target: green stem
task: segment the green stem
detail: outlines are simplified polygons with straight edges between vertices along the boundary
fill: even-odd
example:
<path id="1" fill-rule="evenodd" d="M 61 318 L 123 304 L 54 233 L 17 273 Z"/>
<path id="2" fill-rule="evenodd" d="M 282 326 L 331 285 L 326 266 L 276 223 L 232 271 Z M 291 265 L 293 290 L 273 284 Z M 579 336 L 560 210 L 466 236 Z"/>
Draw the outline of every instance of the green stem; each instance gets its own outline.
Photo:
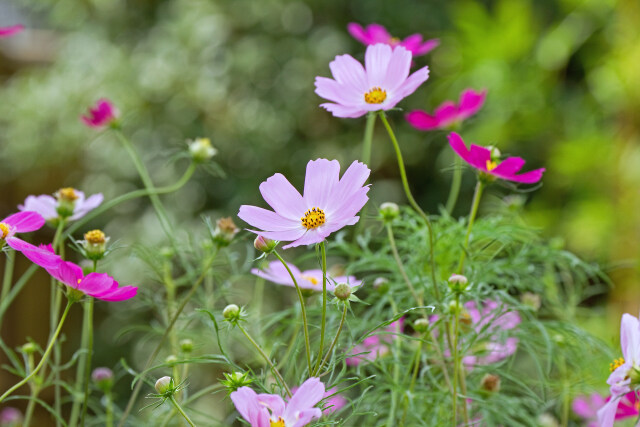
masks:
<path id="1" fill-rule="evenodd" d="M 1 328 L 4 315 L 6 311 L 13 301 L 21 291 L 33 274 L 34 274 L 38 267 L 36 264 L 32 264 L 25 272 L 11 289 L 6 298 L 2 298 L 0 301 L 0 328 Z"/>
<path id="2" fill-rule="evenodd" d="M 174 406 L 177 410 L 184 418 L 189 424 L 191 427 L 195 427 L 195 425 L 184 411 L 180 405 L 178 403 L 174 397 L 175 396 L 170 396 L 170 398 L 169 399 Z"/>
<path id="3" fill-rule="evenodd" d="M 10 250 L 6 253 L 5 272 L 4 270 L 2 290 L 0 295 L 0 299 L 3 300 L 6 298 L 10 290 L 13 276 L 15 256 L 15 251 Z"/>
<path id="4" fill-rule="evenodd" d="M 88 313 L 86 320 L 88 333 L 86 363 L 84 374 L 84 396 L 82 408 L 81 422 L 81 426 L 85 426 L 85 420 L 88 406 L 89 394 L 89 387 L 90 381 L 93 350 L 93 322 L 94 302 L 94 298 L 89 297 L 89 301 L 85 302 L 86 309 Z M 95 271 L 95 262 L 94 264 L 94 273 Z"/>
<path id="5" fill-rule="evenodd" d="M 324 366 L 331 354 L 339 338 L 345 321 L 348 308 L 348 304 L 345 302 L 343 302 L 344 306 L 343 312 L 337 333 L 328 350 L 325 356 L 315 374 L 318 375 Z"/>
<path id="6" fill-rule="evenodd" d="M 479 179 L 475 188 L 472 205 L 469 217 L 469 221 L 461 255 L 460 258 L 457 270 L 458 274 L 462 274 L 463 269 L 468 247 L 471 232 L 477 213 L 483 189 L 484 185 Z"/>
<path id="7" fill-rule="evenodd" d="M 245 336 L 257 350 L 270 367 L 273 373 L 281 384 L 290 398 L 292 396 L 291 392 L 279 371 L 270 359 L 268 355 L 264 352 L 257 342 L 255 341 L 241 324 L 237 322 L 237 326 L 242 332 Z"/>
<path id="8" fill-rule="evenodd" d="M 362 162 L 366 165 L 370 167 L 372 148 L 372 142 L 374 127 L 375 127 L 376 113 L 374 112 L 369 112 L 367 115 L 365 129 L 362 146 L 363 146 L 362 157 Z"/>
<path id="9" fill-rule="evenodd" d="M 56 341 L 59 335 L 70 308 L 73 303 L 72 301 L 68 301 L 67 305 L 64 311 L 57 328 L 46 349 L 43 355 L 41 360 L 34 370 L 24 378 L 9 389 L 0 397 L 0 403 L 9 396 L 16 390 L 29 381 L 35 376 L 46 363 Z"/>
<path id="10" fill-rule="evenodd" d="M 382 121 L 388 133 L 394 148 L 397 159 L 402 182 L 405 194 L 410 204 L 426 223 L 428 229 L 430 244 L 430 255 L 431 273 L 435 296 L 437 301 L 440 302 L 441 298 L 436 277 L 436 270 L 434 248 L 434 235 L 431 222 L 427 214 L 422 210 L 413 197 L 409 187 L 402 155 L 397 139 L 383 111 L 379 112 Z"/>
<path id="11" fill-rule="evenodd" d="M 295 277 L 287 264 L 277 251 L 274 250 L 273 253 L 280 261 L 284 265 L 290 276 L 295 286 L 298 296 L 301 308 L 301 314 L 302 316 L 306 351 L 307 357 L 308 371 L 311 375 L 312 369 L 311 358 L 310 339 L 309 341 L 308 323 L 305 304 L 304 297 Z"/>
<path id="12" fill-rule="evenodd" d="M 31 391 L 27 408 L 25 413 L 25 417 L 23 423 L 23 427 L 29 427 L 31 422 L 31 418 L 32 418 L 35 407 L 36 402 L 40 387 L 36 383 L 32 382 L 30 385 Z M 27 362 L 27 372 L 32 371 L 34 366 L 34 361 L 33 354 L 29 354 Z"/>
<path id="13" fill-rule="evenodd" d="M 405 396 L 404 403 L 403 414 L 401 422 L 399 426 L 402 427 L 405 423 L 409 402 L 409 396 L 413 391 L 417 377 L 419 369 L 421 358 L 421 354 L 423 345 L 422 341 L 420 341 L 414 357 L 414 361 L 409 391 Z"/>
<path id="14" fill-rule="evenodd" d="M 154 350 L 144 365 L 143 371 L 146 371 L 151 365 L 159 353 L 163 345 L 185 307 L 195 293 L 206 276 L 209 269 L 212 265 L 216 257 L 218 250 L 216 249 L 211 256 L 205 263 L 201 274 L 191 288 L 178 307 L 169 324 L 165 330 L 160 340 L 157 344 Z M 135 386 L 131 394 L 124 412 L 119 422 L 118 426 L 123 427 L 127 417 L 133 408 L 135 401 L 144 381 L 138 381 Z"/>
<path id="15" fill-rule="evenodd" d="M 325 243 L 323 240 L 320 244 L 321 251 L 322 267 L 323 280 L 322 297 L 321 329 L 320 341 L 318 355 L 316 363 L 312 376 L 315 376 L 319 371 L 323 353 L 324 353 L 324 344 L 326 324 L 326 314 L 327 292 L 327 279 L 326 270 L 327 272 L 326 255 Z"/>
<path id="16" fill-rule="evenodd" d="M 92 344 L 93 339 L 92 335 L 93 325 L 93 307 L 94 299 L 91 297 L 86 297 L 89 299 L 83 303 L 83 319 L 81 341 L 81 347 L 85 350 L 84 354 L 80 356 L 76 370 L 76 380 L 74 388 L 74 398 L 70 417 L 69 426 L 74 427 L 77 425 L 78 419 L 81 415 L 81 411 L 84 405 L 81 403 L 87 401 L 88 397 L 88 393 L 89 375 L 87 375 L 87 370 L 90 375 L 90 363 Z M 80 400 L 79 397 L 85 389 L 84 399 Z M 82 419 L 80 425 L 84 425 Z"/>
<path id="17" fill-rule="evenodd" d="M 459 321 L 459 304 L 460 296 L 457 292 L 455 299 L 456 304 L 455 308 L 454 325 L 453 348 L 453 353 L 454 375 L 452 396 L 453 404 L 453 427 L 457 426 L 457 399 L 458 401 L 457 390 L 459 369 L 458 352 L 458 343 Z"/>
<path id="18" fill-rule="evenodd" d="M 458 198 L 461 185 L 462 177 L 462 162 L 460 157 L 456 156 L 455 161 L 453 175 L 449 195 L 446 204 L 446 211 L 451 214 L 456 204 Z"/>
<path id="19" fill-rule="evenodd" d="M 391 426 L 395 425 L 394 418 L 395 420 L 395 414 L 397 407 L 397 400 L 398 396 L 396 391 L 398 387 L 399 380 L 400 374 L 400 365 L 399 354 L 401 350 L 401 341 L 399 337 L 395 337 L 394 342 L 394 349 L 393 354 L 394 358 L 393 381 L 393 390 L 391 394 L 391 401 L 389 414 L 385 426 Z M 393 299 L 389 295 L 389 300 L 391 305 L 392 305 L 394 316 L 397 314 L 398 310 L 396 305 Z M 396 325 L 396 333 L 400 332 L 399 331 Z"/>
<path id="20" fill-rule="evenodd" d="M 111 393 L 111 391 L 107 391 L 105 394 L 106 404 L 106 410 L 105 408 L 106 416 L 106 427 L 113 427 L 113 399 Z"/>

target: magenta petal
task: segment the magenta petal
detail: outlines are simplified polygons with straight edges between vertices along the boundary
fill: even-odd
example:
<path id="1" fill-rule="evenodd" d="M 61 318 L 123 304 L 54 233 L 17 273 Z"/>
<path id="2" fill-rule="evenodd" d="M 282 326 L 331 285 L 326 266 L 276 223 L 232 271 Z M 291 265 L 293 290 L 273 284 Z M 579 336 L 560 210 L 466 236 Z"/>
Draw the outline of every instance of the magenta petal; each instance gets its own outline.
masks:
<path id="1" fill-rule="evenodd" d="M 414 34 L 407 37 L 401 42 L 400 41 L 399 46 L 402 46 L 413 54 L 415 54 L 416 49 L 419 47 L 422 42 L 422 35 L 418 34 Z"/>
<path id="2" fill-rule="evenodd" d="M 364 44 L 369 44 L 370 39 L 364 29 L 360 24 L 356 23 L 348 23 L 347 28 L 348 32 L 357 40 Z"/>
<path id="3" fill-rule="evenodd" d="M 490 173 L 500 176 L 510 176 L 515 174 L 521 170 L 525 163 L 524 159 L 517 157 L 509 157 L 503 161 L 498 164 Z"/>
<path id="4" fill-rule="evenodd" d="M 487 171 L 487 164 L 491 159 L 491 152 L 489 149 L 473 144 L 471 144 L 469 151 L 469 155 L 470 159 L 469 163 L 473 166 L 483 171 Z"/>
<path id="5" fill-rule="evenodd" d="M 369 40 L 369 44 L 385 43 L 388 44 L 391 40 L 391 36 L 384 26 L 375 23 L 371 23 L 366 27 L 366 31 L 368 35 Z"/>
<path id="6" fill-rule="evenodd" d="M 424 55 L 428 53 L 437 47 L 440 43 L 441 42 L 437 39 L 431 39 L 426 41 L 412 52 L 414 56 L 419 56 Z"/>
<path id="7" fill-rule="evenodd" d="M 95 297 L 104 301 L 112 301 L 110 302 L 129 300 L 137 295 L 138 287 L 132 286 L 123 286 L 116 289 L 116 290 L 110 293 L 95 296 Z"/>
<path id="8" fill-rule="evenodd" d="M 440 126 L 445 126 L 450 124 L 457 120 L 458 120 L 458 107 L 451 101 L 445 101 L 436 109 L 434 113 L 440 123 Z"/>
<path id="9" fill-rule="evenodd" d="M 45 249 L 37 247 L 17 238 L 13 237 L 5 240 L 9 246 L 15 250 L 20 252 L 28 259 L 34 263 L 46 269 L 56 268 L 59 263 L 62 262 L 61 258 Z"/>
<path id="10" fill-rule="evenodd" d="M 536 183 L 540 181 L 544 172 L 545 172 L 545 168 L 542 168 L 534 170 L 519 175 L 515 175 L 510 177 L 504 177 L 502 178 L 516 182 L 530 184 Z"/>
<path id="11" fill-rule="evenodd" d="M 406 120 L 415 128 L 419 130 L 427 131 L 437 129 L 439 126 L 439 122 L 436 117 L 432 116 L 425 112 L 420 110 L 414 110 L 409 113 L 405 116 Z"/>
<path id="12" fill-rule="evenodd" d="M 0 27 L 0 38 L 7 37 L 14 35 L 24 30 L 24 25 L 19 24 L 17 25 L 10 26 L 4 27 Z"/>
<path id="13" fill-rule="evenodd" d="M 470 164 L 472 159 L 469 151 L 466 145 L 460 136 L 456 132 L 451 132 L 448 137 L 451 148 L 466 162 Z"/>
<path id="14" fill-rule="evenodd" d="M 81 267 L 71 262 L 63 262 L 65 261 L 59 263 L 55 269 L 46 269 L 54 278 L 68 286 L 73 288 L 78 289 L 78 283 L 84 277 Z"/>
<path id="15" fill-rule="evenodd" d="M 474 114 L 481 108 L 484 103 L 486 97 L 487 91 L 485 90 L 477 92 L 471 89 L 467 89 L 461 93 L 459 104 L 459 108 L 462 120 Z"/>
<path id="16" fill-rule="evenodd" d="M 7 224 L 12 228 L 12 232 L 22 233 L 34 231 L 40 229 L 44 225 L 46 221 L 40 214 L 30 211 L 23 212 L 19 212 L 11 215 L 0 222 Z"/>

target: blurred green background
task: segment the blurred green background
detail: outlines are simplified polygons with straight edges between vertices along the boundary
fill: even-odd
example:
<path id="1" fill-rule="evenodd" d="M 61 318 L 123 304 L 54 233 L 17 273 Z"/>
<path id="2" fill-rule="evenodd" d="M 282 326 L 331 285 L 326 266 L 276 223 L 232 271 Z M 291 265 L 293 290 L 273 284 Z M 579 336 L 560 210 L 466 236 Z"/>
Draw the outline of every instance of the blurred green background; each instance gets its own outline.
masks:
<path id="1" fill-rule="evenodd" d="M 547 167 L 542 187 L 533 192 L 523 192 L 528 220 L 550 238 L 559 237 L 566 247 L 588 260 L 601 263 L 616 285 L 609 294 L 588 302 L 588 306 L 608 304 L 608 332 L 601 321 L 597 332 L 610 343 L 616 338 L 620 312 L 637 313 L 640 300 L 637 259 L 640 254 L 640 36 L 640 2 L 633 0 L 380 1 L 190 0 L 23 0 L 0 3 L 0 27 L 22 21 L 28 29 L 18 36 L 0 41 L 0 215 L 10 214 L 28 194 L 48 194 L 69 185 L 90 193 L 103 192 L 108 199 L 142 185 L 130 161 L 114 137 L 85 128 L 78 117 L 100 97 L 111 98 L 121 111 L 125 132 L 131 137 L 159 186 L 176 181 L 186 165 L 172 159 L 190 137 L 209 137 L 219 151 L 216 160 L 227 173 L 226 180 L 201 172 L 178 194 L 164 197 L 175 219 L 186 231 L 202 229 L 200 214 L 234 217 L 240 204 L 263 204 L 256 186 L 273 173 L 282 172 L 300 188 L 307 160 L 319 157 L 338 158 L 344 166 L 360 156 L 364 119 L 336 119 L 317 105 L 323 101 L 313 93 L 314 77 L 330 75 L 328 64 L 337 54 L 349 53 L 362 60 L 365 48 L 347 34 L 347 22 L 384 24 L 398 38 L 417 33 L 442 41 L 432 53 L 414 60 L 418 66 L 430 65 L 431 78 L 399 107 L 431 110 L 447 99 L 456 99 L 463 88 L 488 89 L 487 101 L 480 113 L 466 123 L 461 132 L 467 142 L 497 145 L 503 153 L 527 158 L 527 168 Z M 423 133 L 410 128 L 400 112 L 391 112 L 418 203 L 436 214 L 448 195 L 453 157 L 447 145 L 445 132 Z M 126 245 L 141 241 L 150 246 L 164 240 L 147 200 L 125 204 L 92 224 Z M 404 201 L 392 148 L 381 125 L 374 135 L 372 194 L 373 202 Z M 42 342 L 47 335 L 17 313 L 45 311 L 48 303 L 24 296 L 13 309 L 13 323 L 1 332 L 13 336 L 17 346 L 27 334 Z M 120 282 L 145 282 L 135 261 L 118 262 Z M 455 214 L 467 213 L 473 188 L 473 174 L 467 171 Z M 494 185 L 484 204 L 485 212 L 513 191 Z M 34 240 L 51 239 L 52 231 L 41 231 Z"/>

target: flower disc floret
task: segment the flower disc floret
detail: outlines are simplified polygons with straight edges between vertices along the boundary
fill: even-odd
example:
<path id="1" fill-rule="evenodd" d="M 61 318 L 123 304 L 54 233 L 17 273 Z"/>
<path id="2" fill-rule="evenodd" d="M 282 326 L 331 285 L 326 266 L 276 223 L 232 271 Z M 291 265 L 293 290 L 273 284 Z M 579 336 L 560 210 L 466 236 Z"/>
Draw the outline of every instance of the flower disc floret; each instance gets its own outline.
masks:
<path id="1" fill-rule="evenodd" d="M 8 225 L 4 223 L 0 223 L 0 231 L 3 233 L 0 235 L 0 239 L 4 239 L 9 233 L 9 227 Z"/>

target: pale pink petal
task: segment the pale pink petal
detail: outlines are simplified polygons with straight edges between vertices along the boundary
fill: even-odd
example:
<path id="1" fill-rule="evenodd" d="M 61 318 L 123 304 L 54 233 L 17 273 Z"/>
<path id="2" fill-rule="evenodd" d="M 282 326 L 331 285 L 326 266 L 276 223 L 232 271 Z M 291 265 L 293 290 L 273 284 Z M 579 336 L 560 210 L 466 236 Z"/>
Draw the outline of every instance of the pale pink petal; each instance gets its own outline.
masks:
<path id="1" fill-rule="evenodd" d="M 364 115 L 369 111 L 360 106 L 345 106 L 337 104 L 331 103 L 324 103 L 319 106 L 330 112 L 336 117 L 347 118 L 357 118 Z"/>
<path id="2" fill-rule="evenodd" d="M 340 163 L 336 160 L 318 159 L 313 161 L 309 161 L 307 165 L 306 170 L 304 189 L 304 199 L 307 209 L 318 207 L 326 211 L 330 205 L 331 198 L 334 188 L 338 186 L 339 181 Z"/>
<path id="3" fill-rule="evenodd" d="M 407 79 L 396 91 L 399 97 L 403 98 L 411 94 L 423 83 L 428 79 L 429 75 L 429 69 L 427 65 L 411 74 Z"/>
<path id="4" fill-rule="evenodd" d="M 358 105 L 362 103 L 364 99 L 363 93 L 352 86 L 341 84 L 332 79 L 318 76 L 315 81 L 315 93 L 323 98 L 341 105 Z"/>
<path id="5" fill-rule="evenodd" d="M 74 213 L 69 219 L 74 220 L 78 219 L 82 217 L 92 210 L 98 207 L 104 200 L 104 196 L 100 193 L 91 196 L 87 199 L 80 202 L 79 199 L 76 202 Z"/>
<path id="6" fill-rule="evenodd" d="M 621 319 L 620 336 L 622 353 L 625 361 L 640 362 L 638 355 L 640 351 L 640 323 L 639 319 L 627 313 L 624 313 Z"/>
<path id="7" fill-rule="evenodd" d="M 365 65 L 367 77 L 368 87 L 367 91 L 375 87 L 382 87 L 384 90 L 385 79 L 392 55 L 392 48 L 386 44 L 378 43 L 367 48 L 365 55 Z"/>
<path id="8" fill-rule="evenodd" d="M 279 215 L 290 220 L 294 220 L 299 221 L 300 217 L 306 211 L 305 206 L 305 202 L 300 194 L 289 182 L 282 174 L 277 173 L 259 185 L 260 191 L 264 199 L 274 210 Z"/>
<path id="9" fill-rule="evenodd" d="M 248 205 L 242 205 L 239 210 L 238 217 L 252 226 L 261 229 L 269 231 L 288 231 L 300 228 L 301 224 L 300 216 L 304 215 L 304 211 L 298 216 L 296 220 L 286 218 L 274 212 L 259 207 Z"/>
<path id="10" fill-rule="evenodd" d="M 326 238 L 319 233 L 318 229 L 311 229 L 306 231 L 303 235 L 296 240 L 291 243 L 287 245 L 283 246 L 283 249 L 305 245 L 308 245 L 321 242 Z"/>
<path id="11" fill-rule="evenodd" d="M 276 419 L 280 417 L 284 418 L 285 410 L 285 403 L 283 399 L 279 395 L 265 394 L 258 394 L 257 397 L 259 403 L 266 406 L 270 410 L 272 418 Z"/>
<path id="12" fill-rule="evenodd" d="M 614 397 L 601 408 L 597 412 L 597 416 L 600 427 L 613 427 L 615 418 L 616 411 L 618 406 L 619 399 Z"/>
<path id="13" fill-rule="evenodd" d="M 47 220 L 52 220 L 58 217 L 58 214 L 56 209 L 57 203 L 56 199 L 49 195 L 42 195 L 36 196 L 30 195 L 25 200 L 24 205 L 18 205 L 18 209 L 22 211 L 30 211 L 37 212 Z"/>
<path id="14" fill-rule="evenodd" d="M 292 427 L 301 427 L 305 426 L 310 423 L 311 420 L 315 418 L 321 418 L 322 414 L 321 410 L 317 408 L 310 408 L 312 409 L 303 410 L 296 414 L 296 417 L 293 422 Z"/>
<path id="15" fill-rule="evenodd" d="M 363 94 L 369 90 L 366 74 L 362 64 L 349 55 L 345 54 L 346 55 L 338 55 L 329 65 L 330 69 L 335 80 L 341 84 L 348 87 L 352 87 Z"/>
<path id="16" fill-rule="evenodd" d="M 392 55 L 388 63 L 388 67 L 386 71 L 386 75 L 382 83 L 381 87 L 388 91 L 394 91 L 403 84 L 409 75 L 412 58 L 411 52 L 402 47 L 398 47 L 393 50 Z M 368 65 L 366 70 L 369 70 Z"/>
<path id="17" fill-rule="evenodd" d="M 260 405 L 258 401 L 257 395 L 251 388 L 244 386 L 231 393 L 230 397 L 236 408 L 243 418 L 251 424 L 251 427 L 270 427 L 269 415 L 267 409 Z"/>
<path id="18" fill-rule="evenodd" d="M 336 221 L 343 221 L 353 217 L 362 209 L 369 199 L 367 194 L 370 187 L 361 187 L 354 193 L 348 194 L 348 197 L 340 199 L 332 199 L 332 209 L 327 212 L 327 221 L 328 223 Z"/>
<path id="19" fill-rule="evenodd" d="M 363 186 L 369 177 L 371 170 L 363 163 L 355 160 L 344 173 L 336 189 L 335 199 L 342 199 L 355 192 Z"/>
<path id="20" fill-rule="evenodd" d="M 247 230 L 249 231 L 263 236 L 270 239 L 280 241 L 291 241 L 302 238 L 305 233 L 307 233 L 307 229 L 300 224 L 299 228 L 290 230 L 282 231 L 263 231 Z M 285 250 L 288 246 L 283 247 Z"/>
<path id="21" fill-rule="evenodd" d="M 45 219 L 38 213 L 30 211 L 23 212 L 19 212 L 11 215 L 0 222 L 7 224 L 12 228 L 11 232 L 20 233 L 31 232 L 40 229 L 45 223 Z"/>
<path id="22" fill-rule="evenodd" d="M 313 377 L 305 381 L 295 393 L 288 402 L 285 414 L 285 419 L 296 419 L 296 413 L 312 408 L 323 398 L 325 390 L 324 384 L 320 380 L 319 378 Z"/>
<path id="23" fill-rule="evenodd" d="M 601 401 L 594 402 L 592 398 L 588 400 L 586 397 L 581 396 L 574 399 L 572 403 L 572 410 L 580 417 L 588 419 L 597 416 L 597 410 L 602 407 L 605 403 L 605 399 L 595 393 L 594 396 L 600 397 Z"/>

